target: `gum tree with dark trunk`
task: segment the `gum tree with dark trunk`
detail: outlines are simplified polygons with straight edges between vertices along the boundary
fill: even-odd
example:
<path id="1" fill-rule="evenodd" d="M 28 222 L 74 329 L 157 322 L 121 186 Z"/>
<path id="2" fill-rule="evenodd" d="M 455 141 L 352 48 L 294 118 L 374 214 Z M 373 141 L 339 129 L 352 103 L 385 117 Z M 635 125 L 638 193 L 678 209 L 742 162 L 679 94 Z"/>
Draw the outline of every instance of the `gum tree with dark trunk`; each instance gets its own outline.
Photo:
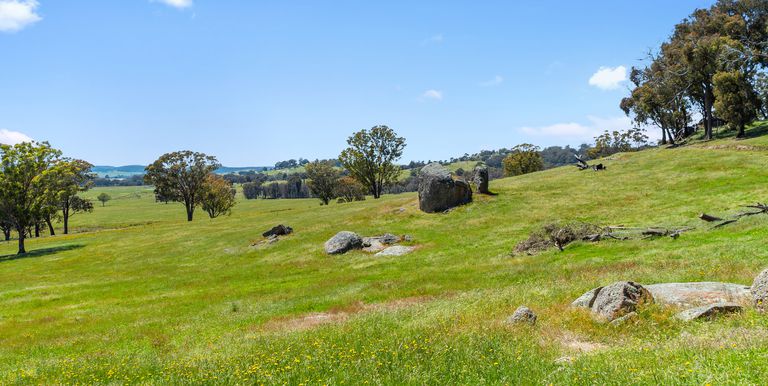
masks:
<path id="1" fill-rule="evenodd" d="M 164 197 L 171 201 L 184 203 L 188 221 L 192 221 L 195 209 L 202 198 L 204 184 L 208 175 L 221 167 L 215 157 L 200 153 L 187 150 L 169 153 L 163 155 L 145 169 L 146 173 L 144 177 L 145 182 L 154 186 L 156 195 Z"/>

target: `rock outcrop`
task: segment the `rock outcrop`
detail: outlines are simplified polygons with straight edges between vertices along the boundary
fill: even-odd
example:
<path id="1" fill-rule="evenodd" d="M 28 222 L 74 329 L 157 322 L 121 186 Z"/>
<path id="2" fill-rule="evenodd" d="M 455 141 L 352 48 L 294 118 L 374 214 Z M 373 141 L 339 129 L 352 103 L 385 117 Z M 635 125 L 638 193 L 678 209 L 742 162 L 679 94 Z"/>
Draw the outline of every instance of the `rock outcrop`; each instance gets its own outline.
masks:
<path id="1" fill-rule="evenodd" d="M 454 180 L 448 170 L 438 163 L 430 163 L 422 168 L 419 175 L 419 209 L 428 213 L 442 212 L 457 206 L 472 202 L 472 191 L 468 184 L 462 180 Z"/>
<path id="2" fill-rule="evenodd" d="M 484 194 L 490 194 L 489 187 L 489 173 L 487 165 L 480 163 L 474 168 L 473 182 L 475 186 L 477 193 Z"/>
<path id="3" fill-rule="evenodd" d="M 711 319 L 721 314 L 736 313 L 741 312 L 744 308 L 740 305 L 735 303 L 725 302 L 716 303 L 694 308 L 683 311 L 677 314 L 676 317 L 684 321 L 690 321 L 700 319 Z"/>
<path id="4" fill-rule="evenodd" d="M 755 279 L 751 287 L 751 291 L 753 303 L 756 309 L 761 312 L 764 312 L 768 310 L 768 269 L 761 272 Z"/>
<path id="5" fill-rule="evenodd" d="M 342 254 L 354 249 L 361 249 L 363 246 L 363 240 L 358 234 L 348 231 L 341 231 L 334 236 L 325 243 L 324 247 L 327 254 Z"/>
<path id="6" fill-rule="evenodd" d="M 693 307 L 702 306 L 720 303 L 726 303 L 749 304 L 751 299 L 750 287 L 743 285 L 731 283 L 713 282 L 690 282 L 688 283 L 665 283 L 646 285 L 644 286 L 652 295 L 656 303 L 682 307 Z"/>
<path id="7" fill-rule="evenodd" d="M 593 314 L 598 318 L 605 321 L 612 321 L 625 315 L 635 311 L 639 304 L 653 302 L 653 298 L 649 291 L 639 284 L 633 282 L 621 281 L 602 287 L 596 288 L 587 292 L 572 303 L 575 306 L 589 308 Z"/>

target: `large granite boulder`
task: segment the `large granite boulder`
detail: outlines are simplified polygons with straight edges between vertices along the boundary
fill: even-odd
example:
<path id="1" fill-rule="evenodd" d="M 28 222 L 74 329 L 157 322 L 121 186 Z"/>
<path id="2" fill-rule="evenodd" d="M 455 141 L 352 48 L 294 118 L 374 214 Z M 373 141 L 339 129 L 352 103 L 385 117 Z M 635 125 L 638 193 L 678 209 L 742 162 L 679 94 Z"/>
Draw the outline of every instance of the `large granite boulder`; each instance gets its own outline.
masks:
<path id="1" fill-rule="evenodd" d="M 649 291 L 639 284 L 633 282 L 621 281 L 609 285 L 604 287 L 600 287 L 589 291 L 572 303 L 573 306 L 589 308 L 594 315 L 601 320 L 612 321 L 618 318 L 635 311 L 639 304 L 653 302 L 653 298 Z"/>
<path id="2" fill-rule="evenodd" d="M 324 247 L 327 254 L 342 254 L 353 249 L 361 249 L 363 246 L 363 240 L 358 234 L 348 231 L 341 231 L 334 236 L 325 243 Z"/>
<path id="3" fill-rule="evenodd" d="M 749 286 L 731 283 L 713 282 L 691 282 L 687 283 L 665 283 L 646 285 L 644 286 L 652 295 L 656 303 L 682 307 L 692 307 L 703 306 L 720 303 L 726 303 L 749 304 L 751 297 Z"/>
<path id="4" fill-rule="evenodd" d="M 454 180 L 448 170 L 438 163 L 430 163 L 422 168 L 419 175 L 419 209 L 428 213 L 442 212 L 457 206 L 472 202 L 472 192 L 470 187 L 465 181 L 459 180 Z"/>
<path id="5" fill-rule="evenodd" d="M 474 168 L 473 182 L 476 188 L 477 193 L 484 194 L 490 194 L 489 187 L 489 173 L 487 165 L 480 163 Z"/>
<path id="6" fill-rule="evenodd" d="M 755 278 L 751 288 L 751 292 L 754 305 L 757 310 L 761 312 L 764 312 L 768 310 L 768 269 L 765 269 Z"/>

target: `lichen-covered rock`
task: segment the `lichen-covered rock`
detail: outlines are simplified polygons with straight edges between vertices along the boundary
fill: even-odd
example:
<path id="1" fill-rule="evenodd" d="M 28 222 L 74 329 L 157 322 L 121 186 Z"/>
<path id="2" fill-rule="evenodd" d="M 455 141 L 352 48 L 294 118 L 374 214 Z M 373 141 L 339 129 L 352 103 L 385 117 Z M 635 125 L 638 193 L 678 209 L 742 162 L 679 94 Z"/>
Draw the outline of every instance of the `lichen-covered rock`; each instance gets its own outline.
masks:
<path id="1" fill-rule="evenodd" d="M 764 312 L 768 310 L 768 269 L 764 269 L 755 279 L 751 287 L 751 292 L 754 305 L 757 310 L 761 312 Z"/>
<path id="2" fill-rule="evenodd" d="M 515 324 L 524 324 L 535 325 L 537 320 L 537 316 L 532 310 L 525 306 L 520 306 L 507 320 L 508 323 Z"/>
<path id="3" fill-rule="evenodd" d="M 597 294 L 591 308 L 593 314 L 599 318 L 604 320 L 611 321 L 636 310 L 637 304 L 652 302 L 653 298 L 649 291 L 642 286 L 633 282 L 621 281 L 609 285 L 602 288 Z"/>
<path id="4" fill-rule="evenodd" d="M 740 312 L 744 309 L 740 304 L 724 302 L 722 303 L 717 303 L 685 310 L 677 314 L 676 317 L 684 321 L 690 321 L 700 319 L 711 319 L 719 315 Z"/>
<path id="5" fill-rule="evenodd" d="M 334 236 L 325 243 L 324 247 L 327 254 L 342 254 L 353 249 L 361 249 L 363 245 L 362 238 L 356 233 L 348 231 L 341 231 Z"/>
<path id="6" fill-rule="evenodd" d="M 716 282 L 689 282 L 687 283 L 663 283 L 647 285 L 643 286 L 652 294 L 655 303 L 684 307 L 693 307 L 721 303 L 740 303 L 748 304 L 751 300 L 750 287 L 740 284 Z"/>
<path id="7" fill-rule="evenodd" d="M 603 287 L 597 287 L 585 293 L 578 298 L 573 302 L 572 301 L 572 306 L 577 307 L 587 308 L 591 308 L 599 292 Z"/>
<path id="8" fill-rule="evenodd" d="M 479 163 L 474 169 L 473 178 L 473 182 L 476 188 L 476 191 L 481 194 L 489 194 L 489 173 L 487 165 L 483 163 Z"/>
<path id="9" fill-rule="evenodd" d="M 459 180 L 454 180 L 448 170 L 438 163 L 430 163 L 422 168 L 419 174 L 419 209 L 428 213 L 442 212 L 457 206 L 472 202 L 472 192 L 470 187 L 465 181 Z"/>
<path id="10" fill-rule="evenodd" d="M 375 254 L 375 256 L 401 256 L 409 253 L 416 249 L 415 247 L 409 246 L 401 246 L 390 246 Z"/>

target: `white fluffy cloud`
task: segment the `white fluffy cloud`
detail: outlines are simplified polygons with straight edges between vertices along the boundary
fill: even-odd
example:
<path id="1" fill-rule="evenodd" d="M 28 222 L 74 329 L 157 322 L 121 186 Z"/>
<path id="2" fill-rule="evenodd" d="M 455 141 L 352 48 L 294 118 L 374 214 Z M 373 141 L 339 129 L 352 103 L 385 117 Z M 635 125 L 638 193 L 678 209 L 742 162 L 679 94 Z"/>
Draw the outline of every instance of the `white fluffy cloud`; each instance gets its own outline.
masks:
<path id="1" fill-rule="evenodd" d="M 181 9 L 189 7 L 193 5 L 193 0 L 155 0 L 175 8 Z"/>
<path id="2" fill-rule="evenodd" d="M 496 75 L 493 79 L 486 81 L 480 83 L 481 86 L 488 87 L 500 85 L 502 82 L 503 84 L 504 79 L 501 75 Z"/>
<path id="3" fill-rule="evenodd" d="M 31 24 L 43 19 L 35 12 L 40 4 L 35 0 L 0 0 L 0 32 L 15 32 L 20 30 Z"/>
<path id="4" fill-rule="evenodd" d="M 23 142 L 29 142 L 33 140 L 26 135 L 20 132 L 7 130 L 5 129 L 0 129 L 0 143 L 5 144 L 12 145 L 17 144 Z"/>
<path id="5" fill-rule="evenodd" d="M 443 98 L 443 93 L 440 91 L 432 89 L 426 91 L 422 94 L 422 98 L 427 99 L 438 100 L 442 100 Z"/>
<path id="6" fill-rule="evenodd" d="M 632 128 L 632 121 L 627 117 L 604 118 L 593 116 L 587 116 L 589 123 L 585 124 L 572 122 L 568 123 L 558 123 L 546 126 L 538 127 L 522 127 L 519 132 L 531 137 L 551 139 L 550 143 L 567 143 L 574 144 L 577 142 L 592 142 L 595 137 L 601 134 L 606 130 L 626 130 Z"/>
<path id="7" fill-rule="evenodd" d="M 627 70 L 625 66 L 619 66 L 614 68 L 608 67 L 600 67 L 597 72 L 593 74 L 589 80 L 589 85 L 597 87 L 604 90 L 613 90 L 618 88 L 621 84 L 623 82 L 627 80 Z"/>

